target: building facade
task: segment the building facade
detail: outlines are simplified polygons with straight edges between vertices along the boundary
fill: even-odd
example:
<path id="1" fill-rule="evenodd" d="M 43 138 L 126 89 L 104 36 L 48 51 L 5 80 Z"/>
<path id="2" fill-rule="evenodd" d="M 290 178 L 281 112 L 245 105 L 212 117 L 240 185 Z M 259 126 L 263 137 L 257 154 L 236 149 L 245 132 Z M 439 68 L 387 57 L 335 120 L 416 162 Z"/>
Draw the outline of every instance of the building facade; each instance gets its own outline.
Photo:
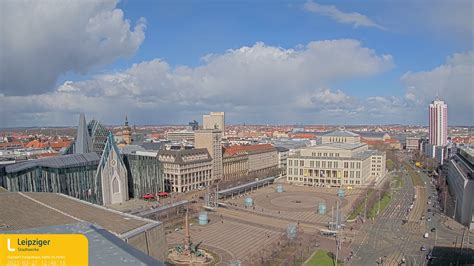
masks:
<path id="1" fill-rule="evenodd" d="M 102 200 L 101 205 L 107 205 L 121 203 L 129 200 L 128 181 L 128 176 L 126 167 L 119 150 L 115 143 L 114 137 L 110 131 L 96 173 L 96 179 L 100 182 L 101 194 L 100 199 Z"/>
<path id="2" fill-rule="evenodd" d="M 162 162 L 165 187 L 165 190 L 171 192 L 185 192 L 209 186 L 212 182 L 212 174 L 213 164 L 212 159 L 207 149 L 192 149 L 188 150 L 165 150 L 159 151 L 157 156 L 159 161 Z"/>
<path id="3" fill-rule="evenodd" d="M 224 135 L 225 133 L 225 113 L 223 112 L 209 112 L 211 113 L 207 115 L 203 115 L 203 129 L 220 130 Z"/>
<path id="4" fill-rule="evenodd" d="M 266 176 L 267 173 L 272 173 L 278 169 L 278 154 L 277 149 L 270 144 L 259 144 L 255 145 L 236 145 L 226 148 L 224 154 L 227 156 L 232 156 L 238 154 L 246 154 L 248 157 L 248 174 L 258 176 Z"/>
<path id="5" fill-rule="evenodd" d="M 166 132 L 166 139 L 172 141 L 181 141 L 186 140 L 184 141 L 194 142 L 195 137 L 194 135 L 194 131 L 184 130 L 182 130 L 178 131 Z"/>
<path id="6" fill-rule="evenodd" d="M 455 213 L 454 218 L 463 225 L 468 226 L 472 229 L 474 229 L 474 149 L 466 147 L 461 147 L 458 151 L 449 161 L 448 166 L 448 175 L 447 179 L 450 191 L 452 193 L 455 200 Z"/>
<path id="7" fill-rule="evenodd" d="M 287 176 L 287 181 L 301 185 L 314 186 L 322 185 L 327 186 L 341 186 L 345 185 L 350 186 L 366 186 L 377 180 L 385 175 L 386 171 L 385 160 L 386 162 L 385 153 L 371 150 L 368 149 L 368 145 L 364 143 L 360 143 L 360 139 L 357 134 L 346 131 L 334 131 L 323 136 L 323 144 L 316 146 L 298 150 L 295 154 L 288 157 Z"/>
<path id="8" fill-rule="evenodd" d="M 405 148 L 408 150 L 419 150 L 420 142 L 420 138 L 414 137 L 406 137 L 406 144 Z"/>
<path id="9" fill-rule="evenodd" d="M 278 155 L 278 167 L 280 170 L 280 177 L 285 178 L 286 178 L 287 174 L 287 164 L 289 153 L 289 149 L 282 147 L 274 147 L 277 149 Z"/>
<path id="10" fill-rule="evenodd" d="M 434 101 L 429 105 L 429 143 L 435 146 L 445 146 L 447 143 L 447 129 L 448 125 L 447 110 L 447 104 L 443 103 L 445 102 L 438 99 Z"/>
<path id="11" fill-rule="evenodd" d="M 214 180 L 219 180 L 223 178 L 223 170 L 222 147 L 222 131 L 218 130 L 208 129 L 199 130 L 195 131 L 195 148 L 199 149 L 204 148 L 208 151 L 212 159 L 213 168 L 212 172 L 212 176 Z"/>
<path id="12" fill-rule="evenodd" d="M 42 159 L 24 161 L 5 166 L 3 173 L 4 185 L 9 191 L 16 192 L 45 192 L 60 193 L 93 203 L 102 204 L 100 182 L 97 178 L 97 169 L 100 158 L 95 152 L 85 153 L 67 155 Z"/>
<path id="13" fill-rule="evenodd" d="M 249 169 L 249 158 L 247 153 L 243 152 L 243 153 L 232 154 L 224 153 L 223 158 L 223 181 L 229 181 L 236 180 L 248 175 Z"/>
<path id="14" fill-rule="evenodd" d="M 128 178 L 129 194 L 131 198 L 141 198 L 148 193 L 154 194 L 165 191 L 162 165 L 158 159 L 156 152 L 137 151 L 132 153 L 124 153 L 123 155 L 128 174 Z"/>

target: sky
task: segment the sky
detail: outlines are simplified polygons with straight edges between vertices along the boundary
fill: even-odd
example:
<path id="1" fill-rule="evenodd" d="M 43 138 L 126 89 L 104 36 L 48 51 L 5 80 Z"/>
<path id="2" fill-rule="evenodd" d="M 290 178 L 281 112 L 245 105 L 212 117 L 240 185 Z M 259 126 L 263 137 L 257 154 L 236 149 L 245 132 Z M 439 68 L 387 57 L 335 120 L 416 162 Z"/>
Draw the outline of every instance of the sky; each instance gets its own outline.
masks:
<path id="1" fill-rule="evenodd" d="M 183 124 L 193 120 L 202 121 L 202 115 L 211 111 L 225 111 L 228 124 L 416 124 L 427 125 L 428 104 L 437 97 L 448 103 L 448 125 L 474 125 L 474 3 L 468 0 L 434 1 L 313 1 L 249 1 L 190 1 L 112 0 L 92 1 L 70 0 L 18 1 L 0 1 L 0 127 L 37 126 L 68 126 L 77 124 L 79 113 L 83 111 L 88 119 L 95 118 L 109 125 L 122 124 L 126 114 L 130 123 L 138 125 Z"/>

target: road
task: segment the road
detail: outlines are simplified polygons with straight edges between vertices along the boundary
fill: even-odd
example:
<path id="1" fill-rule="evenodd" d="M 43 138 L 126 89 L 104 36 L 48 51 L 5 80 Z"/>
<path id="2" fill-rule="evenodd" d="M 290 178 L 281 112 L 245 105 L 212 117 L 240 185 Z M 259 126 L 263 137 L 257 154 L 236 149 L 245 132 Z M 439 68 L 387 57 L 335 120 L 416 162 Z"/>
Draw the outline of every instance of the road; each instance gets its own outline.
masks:
<path id="1" fill-rule="evenodd" d="M 422 173 L 420 175 L 424 182 L 423 186 L 414 187 L 407 170 L 402 167 L 401 174 L 404 181 L 404 186 L 392 192 L 392 201 L 382 213 L 372 222 L 365 222 L 351 247 L 354 252 L 354 258 L 350 265 L 372 265 L 376 264 L 391 265 L 399 265 L 404 257 L 407 265 L 427 265 L 426 254 L 436 245 L 453 247 L 457 239 L 457 245 L 460 245 L 462 230 L 456 229 L 451 230 L 444 225 L 447 219 L 438 209 L 437 199 L 435 195 L 435 189 L 429 177 Z M 411 204 L 415 205 L 412 210 L 407 212 Z M 423 237 L 424 233 L 429 233 L 428 239 Z M 421 251 L 422 246 L 426 247 L 428 251 Z M 436 232 L 431 232 L 431 228 L 436 228 Z"/>

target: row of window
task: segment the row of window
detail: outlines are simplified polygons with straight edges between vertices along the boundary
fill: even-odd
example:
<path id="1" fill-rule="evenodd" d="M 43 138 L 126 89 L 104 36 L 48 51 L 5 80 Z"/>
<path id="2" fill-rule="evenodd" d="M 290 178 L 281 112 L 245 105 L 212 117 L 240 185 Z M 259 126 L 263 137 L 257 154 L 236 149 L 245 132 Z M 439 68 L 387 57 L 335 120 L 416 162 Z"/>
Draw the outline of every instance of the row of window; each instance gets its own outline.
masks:
<path id="1" fill-rule="evenodd" d="M 303 182 L 313 184 L 341 184 L 341 180 L 335 180 L 319 179 L 296 177 L 288 177 L 288 181 Z M 361 184 L 361 181 L 359 180 L 342 180 L 342 183 L 345 184 Z"/>
<path id="2" fill-rule="evenodd" d="M 324 168 L 330 168 L 328 169 L 335 168 L 339 168 L 339 161 L 326 161 L 313 160 L 309 161 L 309 167 Z M 288 166 L 297 166 L 304 167 L 304 166 L 308 167 L 307 163 L 305 163 L 305 160 L 289 160 L 288 162 Z M 361 167 L 361 162 L 343 162 L 343 168 L 355 168 L 360 169 Z"/>
<path id="3" fill-rule="evenodd" d="M 309 176 L 320 177 L 336 177 L 340 178 L 341 176 L 341 171 L 330 170 L 310 169 L 306 169 L 288 168 L 288 174 L 291 175 Z M 361 178 L 361 172 L 359 171 L 342 171 L 342 176 L 346 178 L 350 177 L 351 178 Z"/>

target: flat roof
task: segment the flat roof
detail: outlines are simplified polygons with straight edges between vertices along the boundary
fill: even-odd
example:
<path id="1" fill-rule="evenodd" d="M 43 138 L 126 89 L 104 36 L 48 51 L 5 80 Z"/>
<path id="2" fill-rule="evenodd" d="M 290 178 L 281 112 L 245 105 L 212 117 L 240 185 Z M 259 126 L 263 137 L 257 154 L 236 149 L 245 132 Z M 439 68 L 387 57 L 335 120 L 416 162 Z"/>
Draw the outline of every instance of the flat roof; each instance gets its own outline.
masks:
<path id="1" fill-rule="evenodd" d="M 219 191 L 218 190 L 218 195 L 227 195 L 247 189 L 265 183 L 274 181 L 276 177 L 268 177 L 263 179 L 240 185 L 230 188 Z"/>
<path id="2" fill-rule="evenodd" d="M 5 193 L 0 193 L 0 202 L 4 203 L 0 208 L 0 230 L 18 230 L 81 222 L 87 222 L 96 224 L 117 235 L 122 235 L 130 231 L 153 227 L 162 223 L 123 213 L 60 194 L 39 192 L 7 192 Z"/>
<path id="3" fill-rule="evenodd" d="M 36 167 L 62 168 L 75 167 L 98 164 L 100 159 L 96 152 L 91 152 L 93 153 L 72 154 L 54 157 L 32 160 L 23 161 L 9 165 L 5 166 L 5 171 L 8 173 L 18 172 L 24 170 Z"/>
<path id="4" fill-rule="evenodd" d="M 85 222 L 78 222 L 76 223 L 64 224 L 45 227 L 25 229 L 21 230 L 3 231 L 3 233 L 0 229 L 0 233 L 7 234 L 82 234 L 86 236 L 88 240 L 89 262 L 90 265 L 112 265 L 116 266 L 141 265 L 166 265 L 161 262 L 147 255 L 141 251 L 126 243 L 106 230 L 96 225 Z"/>

